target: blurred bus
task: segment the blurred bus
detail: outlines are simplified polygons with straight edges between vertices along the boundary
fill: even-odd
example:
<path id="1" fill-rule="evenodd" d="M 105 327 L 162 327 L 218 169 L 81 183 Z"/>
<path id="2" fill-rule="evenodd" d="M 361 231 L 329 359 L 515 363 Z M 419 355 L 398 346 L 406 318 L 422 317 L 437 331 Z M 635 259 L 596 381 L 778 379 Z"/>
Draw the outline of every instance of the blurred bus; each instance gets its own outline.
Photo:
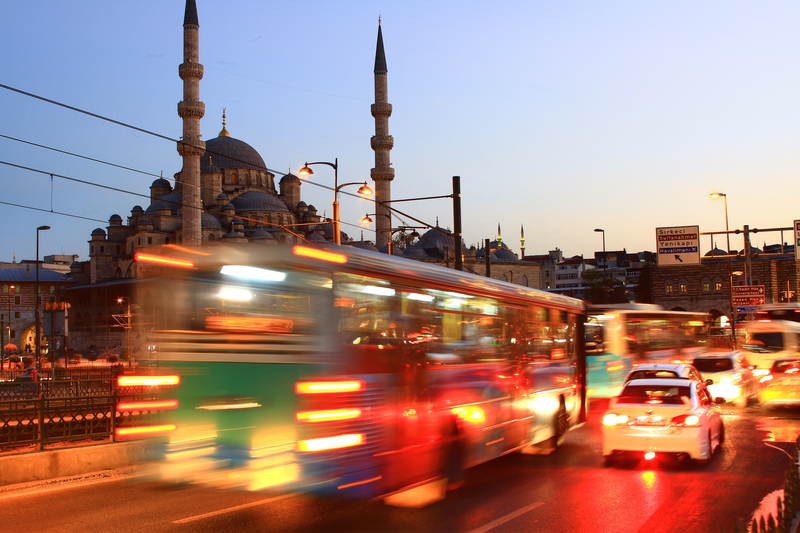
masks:
<path id="1" fill-rule="evenodd" d="M 768 374 L 773 362 L 779 358 L 787 356 L 796 356 L 800 351 L 800 323 L 790 320 L 761 318 L 769 315 L 758 312 L 757 319 L 744 324 L 745 338 L 741 345 L 741 349 L 747 353 L 747 359 L 757 367 L 754 371 L 755 376 Z"/>
<path id="2" fill-rule="evenodd" d="M 139 284 L 134 298 L 145 326 L 136 335 L 153 348 L 152 375 L 168 377 L 167 399 L 177 402 L 164 426 L 168 431 L 163 472 L 165 479 L 251 489 L 281 487 L 365 498 L 388 497 L 394 504 L 405 505 L 404 497 L 425 494 L 443 497 L 445 488 L 459 483 L 464 469 L 510 452 L 539 453 L 556 448 L 569 428 L 585 421 L 585 361 L 582 341 L 585 308 L 580 301 L 449 269 L 346 247 L 277 246 L 214 247 L 195 250 L 166 246 L 150 254 L 136 254 L 139 274 L 153 277 Z"/>
<path id="3" fill-rule="evenodd" d="M 610 397 L 618 393 L 626 376 L 635 365 L 645 363 L 687 362 L 708 349 L 709 333 L 706 313 L 668 311 L 656 305 L 646 304 L 587 305 L 587 321 L 585 325 L 585 340 L 588 372 L 587 383 L 589 396 Z"/>

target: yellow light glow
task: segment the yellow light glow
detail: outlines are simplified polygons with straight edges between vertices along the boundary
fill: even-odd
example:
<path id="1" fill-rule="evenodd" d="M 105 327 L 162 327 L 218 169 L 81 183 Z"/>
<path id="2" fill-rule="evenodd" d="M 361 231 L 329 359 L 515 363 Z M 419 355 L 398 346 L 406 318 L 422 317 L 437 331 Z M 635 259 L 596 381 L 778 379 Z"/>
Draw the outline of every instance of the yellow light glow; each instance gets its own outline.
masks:
<path id="1" fill-rule="evenodd" d="M 326 382 L 300 382 L 296 383 L 296 394 L 310 394 L 352 392 L 361 391 L 364 387 L 364 383 L 360 381 L 330 381 Z"/>
<path id="2" fill-rule="evenodd" d="M 534 410 L 541 412 L 551 413 L 556 411 L 560 405 L 559 402 L 552 398 L 548 397 L 537 397 L 534 399 L 529 401 L 529 407 Z"/>
<path id="3" fill-rule="evenodd" d="M 118 428 L 116 430 L 116 434 L 117 438 L 123 438 L 140 437 L 162 435 L 170 432 L 176 430 L 176 425 L 172 424 L 162 424 L 160 425 L 138 426 Z"/>
<path id="4" fill-rule="evenodd" d="M 196 407 L 196 409 L 210 411 L 233 410 L 249 409 L 261 407 L 261 404 L 254 402 L 241 402 L 243 403 L 227 404 L 216 404 L 200 406 Z"/>
<path id="5" fill-rule="evenodd" d="M 324 450 L 339 449 L 359 445 L 364 443 L 366 439 L 364 434 L 347 434 L 331 437 L 303 440 L 298 442 L 298 450 L 307 452 L 326 451 Z"/>
<path id="6" fill-rule="evenodd" d="M 180 383 L 180 377 L 176 375 L 162 376 L 158 376 L 154 375 L 150 376 L 129 376 L 118 376 L 118 386 L 163 386 L 176 385 Z"/>
<path id="7" fill-rule="evenodd" d="M 699 417 L 695 415 L 689 415 L 685 420 L 684 424 L 688 426 L 691 426 L 698 425 L 700 421 Z"/>
<path id="8" fill-rule="evenodd" d="M 610 426 L 618 425 L 627 423 L 629 421 L 629 417 L 626 415 L 618 415 L 614 413 L 609 413 L 603 416 L 603 425 Z"/>
<path id="9" fill-rule="evenodd" d="M 307 422 L 311 423 L 338 420 L 341 420 L 357 418 L 361 416 L 361 411 L 358 409 L 337 409 L 333 410 L 311 411 L 302 411 L 296 413 L 296 419 L 300 422 Z"/>
<path id="10" fill-rule="evenodd" d="M 688 325 L 691 326 L 703 326 L 706 324 L 702 321 L 689 321 Z"/>
<path id="11" fill-rule="evenodd" d="M 473 422 L 479 422 L 484 420 L 485 418 L 484 412 L 478 407 L 472 406 L 467 406 L 465 407 L 460 407 L 451 409 L 451 413 L 452 412 L 457 415 L 461 418 L 468 421 Z"/>
<path id="12" fill-rule="evenodd" d="M 339 264 L 343 264 L 347 263 L 347 256 L 340 254 L 298 245 L 293 247 L 293 253 L 298 256 L 302 257 L 306 257 Z"/>
<path id="13" fill-rule="evenodd" d="M 255 472 L 248 490 L 253 491 L 285 484 L 298 479 L 300 473 L 299 466 L 295 463 L 291 463 L 262 470 Z"/>

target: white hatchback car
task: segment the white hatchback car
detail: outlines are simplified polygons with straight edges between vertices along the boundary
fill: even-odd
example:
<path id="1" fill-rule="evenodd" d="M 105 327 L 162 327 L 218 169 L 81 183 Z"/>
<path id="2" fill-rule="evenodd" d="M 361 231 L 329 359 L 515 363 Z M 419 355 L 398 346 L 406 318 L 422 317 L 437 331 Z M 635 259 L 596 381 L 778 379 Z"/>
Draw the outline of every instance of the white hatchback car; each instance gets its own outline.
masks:
<path id="1" fill-rule="evenodd" d="M 701 464 L 710 462 L 714 450 L 725 441 L 725 434 L 720 408 L 715 404 L 702 382 L 684 379 L 672 379 L 659 378 L 633 380 L 626 383 L 620 394 L 611 400 L 602 422 L 602 451 L 605 465 L 609 465 L 622 456 L 638 456 L 645 459 L 652 459 L 661 454 L 687 456 Z"/>
<path id="2" fill-rule="evenodd" d="M 693 365 L 682 363 L 678 364 L 668 363 L 645 363 L 633 367 L 625 379 L 626 383 L 634 379 L 681 378 L 699 381 L 703 381 L 702 377 L 699 371 Z M 711 385 L 710 380 L 705 380 L 706 384 Z"/>

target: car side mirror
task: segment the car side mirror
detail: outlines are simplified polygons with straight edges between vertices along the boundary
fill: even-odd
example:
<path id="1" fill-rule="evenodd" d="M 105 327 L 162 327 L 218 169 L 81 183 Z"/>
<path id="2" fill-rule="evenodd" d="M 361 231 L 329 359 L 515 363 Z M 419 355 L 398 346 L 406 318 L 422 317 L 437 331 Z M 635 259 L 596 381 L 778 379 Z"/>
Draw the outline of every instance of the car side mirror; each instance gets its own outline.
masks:
<path id="1" fill-rule="evenodd" d="M 708 386 L 714 384 L 713 379 L 707 378 L 709 379 L 705 379 L 705 384 Z"/>
<path id="2" fill-rule="evenodd" d="M 718 397 L 714 399 L 714 403 L 718 404 L 719 405 L 726 403 L 726 402 L 725 398 L 721 397 Z"/>

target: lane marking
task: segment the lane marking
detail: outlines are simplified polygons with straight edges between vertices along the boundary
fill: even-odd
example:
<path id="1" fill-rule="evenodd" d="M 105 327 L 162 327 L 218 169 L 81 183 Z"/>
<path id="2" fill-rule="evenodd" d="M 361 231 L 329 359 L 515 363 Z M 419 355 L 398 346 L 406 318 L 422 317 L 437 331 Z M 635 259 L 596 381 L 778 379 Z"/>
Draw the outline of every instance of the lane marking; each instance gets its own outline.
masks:
<path id="1" fill-rule="evenodd" d="M 485 533 L 515 518 L 541 506 L 544 505 L 544 502 L 536 502 L 502 517 L 474 530 L 473 530 L 468 533 Z"/>
<path id="2" fill-rule="evenodd" d="M 86 477 L 69 477 L 59 478 L 52 480 L 44 480 L 30 483 L 25 486 L 18 488 L 0 489 L 0 500 L 30 496 L 72 489 L 76 489 L 99 484 L 113 482 L 121 482 L 151 476 L 151 473 L 147 472 L 131 474 L 114 474 L 108 475 L 101 471 L 98 475 Z"/>
<path id="3" fill-rule="evenodd" d="M 300 492 L 296 492 L 253 502 L 220 510 L 173 521 L 174 524 L 182 524 L 204 519 L 229 513 L 266 504 L 293 497 L 294 497 L 302 493 Z"/>

